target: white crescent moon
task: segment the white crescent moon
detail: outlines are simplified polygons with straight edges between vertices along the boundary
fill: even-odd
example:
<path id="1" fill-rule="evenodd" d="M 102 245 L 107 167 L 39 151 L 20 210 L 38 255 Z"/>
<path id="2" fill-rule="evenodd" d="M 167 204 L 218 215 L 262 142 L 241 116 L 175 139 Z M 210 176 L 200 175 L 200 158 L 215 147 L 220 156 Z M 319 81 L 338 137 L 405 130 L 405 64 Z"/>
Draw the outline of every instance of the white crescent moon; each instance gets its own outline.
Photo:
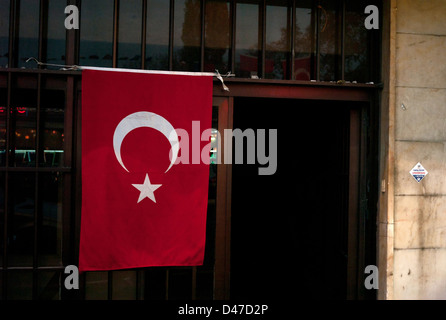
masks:
<path id="1" fill-rule="evenodd" d="M 170 165 L 165 172 L 169 170 L 176 161 L 179 149 L 178 134 L 168 120 L 157 114 L 150 112 L 136 112 L 125 117 L 116 127 L 113 138 L 113 144 L 115 155 L 118 161 L 125 170 L 129 172 L 123 163 L 121 156 L 121 144 L 128 133 L 137 128 L 146 127 L 152 128 L 162 133 L 169 141 L 171 145 L 172 156 Z"/>

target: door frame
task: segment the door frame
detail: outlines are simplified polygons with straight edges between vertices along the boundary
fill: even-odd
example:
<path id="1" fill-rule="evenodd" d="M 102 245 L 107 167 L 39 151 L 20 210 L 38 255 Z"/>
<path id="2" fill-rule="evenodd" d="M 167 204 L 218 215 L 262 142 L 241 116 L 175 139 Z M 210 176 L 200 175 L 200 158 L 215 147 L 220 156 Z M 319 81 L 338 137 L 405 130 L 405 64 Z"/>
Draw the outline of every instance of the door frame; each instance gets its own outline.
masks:
<path id="1" fill-rule="evenodd" d="M 363 270 L 367 264 L 376 264 L 377 259 L 376 254 L 377 250 L 376 227 L 377 209 L 375 205 L 378 194 L 377 174 L 378 158 L 373 156 L 379 153 L 378 138 L 379 128 L 377 120 L 379 106 L 376 102 L 379 91 L 378 86 L 363 84 L 348 85 L 326 84 L 305 84 L 289 81 L 259 80 L 253 81 L 249 79 L 231 79 L 225 81 L 230 91 L 223 90 L 220 82 L 214 82 L 213 95 L 214 105 L 218 105 L 219 113 L 218 131 L 222 132 L 226 129 L 233 129 L 233 120 L 234 98 L 239 97 L 300 99 L 309 100 L 325 100 L 357 102 L 359 107 L 350 110 L 350 132 L 355 133 L 350 135 L 350 151 L 349 166 L 349 195 L 348 214 L 349 218 L 348 233 L 348 238 L 354 241 L 348 241 L 348 251 L 347 270 L 354 275 L 347 277 L 347 299 L 376 299 L 376 293 L 365 289 L 363 284 L 365 278 Z M 221 300 L 230 299 L 231 234 L 231 205 L 232 165 L 223 163 L 217 166 L 217 197 L 214 287 L 214 299 Z M 222 135 L 223 154 L 228 144 Z M 222 153 L 221 159 L 226 159 Z"/>

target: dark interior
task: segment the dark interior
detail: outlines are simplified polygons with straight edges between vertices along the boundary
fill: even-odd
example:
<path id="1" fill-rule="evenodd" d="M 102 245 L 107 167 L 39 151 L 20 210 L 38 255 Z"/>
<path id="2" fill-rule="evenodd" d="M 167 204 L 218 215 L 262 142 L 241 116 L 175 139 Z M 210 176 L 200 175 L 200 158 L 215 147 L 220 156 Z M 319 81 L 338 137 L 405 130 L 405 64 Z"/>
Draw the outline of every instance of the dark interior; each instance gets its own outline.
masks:
<path id="1" fill-rule="evenodd" d="M 346 299 L 347 276 L 347 263 L 348 180 L 350 104 L 346 102 L 289 100 L 282 99 L 239 98 L 234 101 L 234 129 L 278 129 L 277 170 L 274 175 L 258 175 L 259 164 L 236 164 L 232 166 L 231 263 L 230 299 Z"/>

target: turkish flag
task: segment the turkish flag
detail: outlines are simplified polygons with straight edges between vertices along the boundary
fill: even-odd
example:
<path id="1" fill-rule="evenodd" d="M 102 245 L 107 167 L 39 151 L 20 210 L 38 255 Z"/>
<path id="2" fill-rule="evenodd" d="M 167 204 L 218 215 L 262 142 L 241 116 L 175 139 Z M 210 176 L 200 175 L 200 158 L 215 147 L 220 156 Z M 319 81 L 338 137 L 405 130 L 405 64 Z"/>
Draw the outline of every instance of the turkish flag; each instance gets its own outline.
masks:
<path id="1" fill-rule="evenodd" d="M 197 129 L 198 124 L 202 130 L 211 128 L 212 114 L 212 76 L 207 75 L 150 73 L 84 70 L 82 77 L 82 206 L 79 263 L 79 271 L 122 269 L 153 266 L 185 266 L 202 265 L 204 256 L 209 170 L 208 161 L 187 161 L 186 155 L 198 152 L 209 155 L 211 138 L 202 138 Z"/>

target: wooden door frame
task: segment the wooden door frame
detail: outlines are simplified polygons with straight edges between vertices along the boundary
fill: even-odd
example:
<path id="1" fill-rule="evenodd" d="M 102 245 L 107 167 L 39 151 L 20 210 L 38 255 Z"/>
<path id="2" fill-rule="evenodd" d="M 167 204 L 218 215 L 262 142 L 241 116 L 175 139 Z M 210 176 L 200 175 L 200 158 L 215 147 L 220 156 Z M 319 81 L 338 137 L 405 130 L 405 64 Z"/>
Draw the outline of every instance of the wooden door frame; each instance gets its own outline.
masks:
<path id="1" fill-rule="evenodd" d="M 224 129 L 232 129 L 233 121 L 234 97 L 299 99 L 310 100 L 324 100 L 357 102 L 363 106 L 350 111 L 350 132 L 356 132 L 350 136 L 350 151 L 349 166 L 349 203 L 348 207 L 349 223 L 348 229 L 349 245 L 348 269 L 355 273 L 353 277 L 347 277 L 347 299 L 361 299 L 365 297 L 363 285 L 364 281 L 364 273 L 359 271 L 365 267 L 365 241 L 364 218 L 365 212 L 370 209 L 363 206 L 366 192 L 367 179 L 377 179 L 371 176 L 375 170 L 369 168 L 368 161 L 366 155 L 367 143 L 376 143 L 377 138 L 368 139 L 368 130 L 369 122 L 376 123 L 367 116 L 371 109 L 378 108 L 374 103 L 379 87 L 371 85 L 360 85 L 342 86 L 330 84 L 320 85 L 304 85 L 299 83 L 262 80 L 252 81 L 248 79 L 235 79 L 229 81 L 225 81 L 230 91 L 223 91 L 220 82 L 214 82 L 214 105 L 219 105 L 218 131 L 223 134 Z M 232 165 L 222 163 L 217 166 L 217 196 L 215 258 L 214 287 L 214 299 L 225 300 L 230 298 L 231 232 L 231 205 Z M 222 135 L 222 147 L 229 145 Z M 372 130 L 372 136 L 377 135 L 378 129 Z M 371 112 L 373 118 L 379 112 Z M 371 150 L 378 150 L 376 145 Z M 378 166 L 376 162 L 371 166 Z M 220 159 L 224 159 L 223 153 Z M 364 103 L 369 105 L 364 107 Z"/>

